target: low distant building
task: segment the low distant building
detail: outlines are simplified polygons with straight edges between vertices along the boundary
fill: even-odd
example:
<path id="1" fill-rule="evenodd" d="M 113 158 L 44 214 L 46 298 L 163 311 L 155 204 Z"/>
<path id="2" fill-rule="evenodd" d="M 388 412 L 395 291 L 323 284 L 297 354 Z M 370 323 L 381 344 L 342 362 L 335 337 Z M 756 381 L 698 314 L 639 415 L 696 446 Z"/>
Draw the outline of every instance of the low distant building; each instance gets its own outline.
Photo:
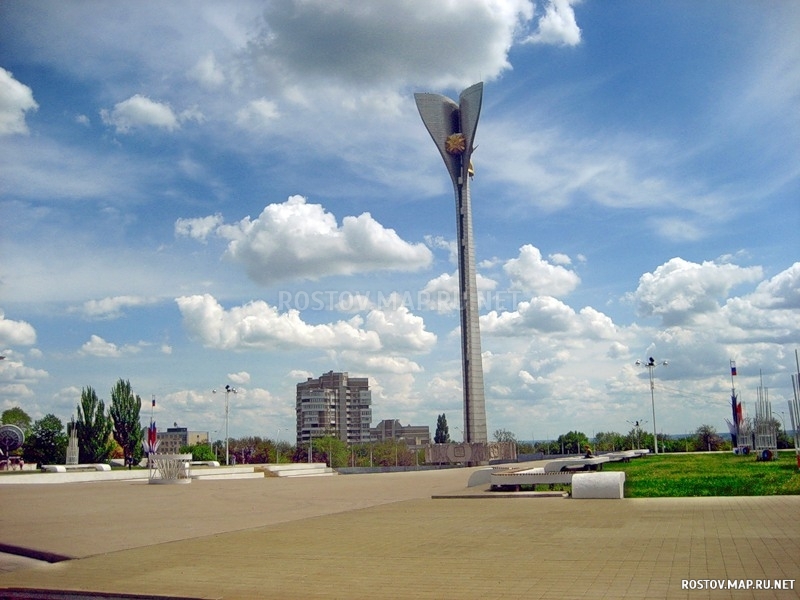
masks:
<path id="1" fill-rule="evenodd" d="M 173 427 L 163 431 L 158 431 L 157 438 L 159 443 L 158 452 L 164 454 L 178 454 L 181 447 L 201 444 L 206 444 L 210 441 L 208 432 L 189 431 L 186 427 Z"/>
<path id="2" fill-rule="evenodd" d="M 371 429 L 371 435 L 374 441 L 383 441 L 390 440 L 405 441 L 408 447 L 415 449 L 424 447 L 431 443 L 430 426 L 417 426 L 409 425 L 403 426 L 399 420 L 382 420 L 375 428 Z"/>

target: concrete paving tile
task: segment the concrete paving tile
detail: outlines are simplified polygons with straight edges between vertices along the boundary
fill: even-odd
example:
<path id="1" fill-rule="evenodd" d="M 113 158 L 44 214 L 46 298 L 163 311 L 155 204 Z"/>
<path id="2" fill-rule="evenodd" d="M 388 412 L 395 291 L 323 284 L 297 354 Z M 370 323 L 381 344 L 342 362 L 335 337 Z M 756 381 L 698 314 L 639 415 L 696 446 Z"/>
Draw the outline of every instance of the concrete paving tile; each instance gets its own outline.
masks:
<path id="1" fill-rule="evenodd" d="M 796 577 L 799 498 L 723 498 L 598 501 L 577 501 L 559 498 L 503 499 L 431 499 L 433 495 L 455 493 L 465 488 L 471 470 L 424 473 L 364 475 L 289 481 L 279 479 L 194 482 L 188 486 L 153 486 L 118 483 L 69 485 L 43 497 L 38 490 L 14 489 L 17 501 L 45 514 L 43 520 L 26 510 L 26 519 L 0 529 L 0 541 L 75 556 L 76 560 L 0 574 L 0 587 L 40 587 L 191 596 L 199 598 L 614 598 L 703 598 L 705 592 L 681 590 L 681 579 Z M 4 490 L 0 490 L 0 502 L 15 500 Z"/>

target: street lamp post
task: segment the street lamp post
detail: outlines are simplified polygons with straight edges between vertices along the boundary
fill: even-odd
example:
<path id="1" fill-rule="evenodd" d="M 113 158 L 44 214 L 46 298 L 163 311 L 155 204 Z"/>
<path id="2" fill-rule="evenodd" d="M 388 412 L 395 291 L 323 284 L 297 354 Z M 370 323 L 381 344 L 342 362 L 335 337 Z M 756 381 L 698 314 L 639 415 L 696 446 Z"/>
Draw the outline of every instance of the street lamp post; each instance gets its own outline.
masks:
<path id="1" fill-rule="evenodd" d="M 626 422 L 634 426 L 636 432 L 637 440 L 637 451 L 640 447 L 640 435 L 642 426 L 648 422 L 648 421 L 641 419 L 634 421 L 626 420 Z"/>
<path id="2" fill-rule="evenodd" d="M 229 397 L 230 393 L 238 394 L 238 390 L 226 383 L 225 390 L 225 442 L 226 466 L 229 466 L 229 436 L 228 432 L 229 422 Z M 218 393 L 215 388 L 211 393 Z"/>
<path id="3" fill-rule="evenodd" d="M 654 399 L 654 379 L 653 372 L 656 367 L 661 365 L 666 366 L 668 365 L 668 361 L 662 361 L 661 363 L 657 363 L 653 357 L 650 357 L 646 363 L 642 363 L 642 361 L 638 360 L 634 363 L 638 366 L 642 366 L 648 369 L 650 385 L 653 422 L 654 442 L 654 446 L 655 454 L 658 454 L 657 430 L 656 423 L 656 417 Z"/>
<path id="4" fill-rule="evenodd" d="M 279 453 L 280 452 L 279 447 L 279 439 L 280 432 L 284 430 L 284 428 L 278 428 L 276 432 L 275 449 L 276 447 L 276 464 L 280 464 Z"/>

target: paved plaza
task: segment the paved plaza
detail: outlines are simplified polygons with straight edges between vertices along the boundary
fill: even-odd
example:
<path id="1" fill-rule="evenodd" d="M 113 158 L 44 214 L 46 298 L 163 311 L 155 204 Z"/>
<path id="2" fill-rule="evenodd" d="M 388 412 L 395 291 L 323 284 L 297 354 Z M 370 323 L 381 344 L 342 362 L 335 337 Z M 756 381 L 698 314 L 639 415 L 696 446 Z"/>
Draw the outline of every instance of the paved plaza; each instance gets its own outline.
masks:
<path id="1" fill-rule="evenodd" d="M 12 587 L 199 598 L 296 599 L 316 598 L 385 599 L 618 598 L 798 598 L 795 590 L 683 590 L 683 580 L 800 580 L 800 496 L 718 498 L 581 500 L 552 497 L 496 497 L 482 487 L 466 489 L 472 469 L 451 470 L 322 477 L 194 481 L 189 485 L 149 485 L 142 480 L 52 485 L 0 485 L 1 520 L 0 543 L 7 549 L 24 548 L 33 556 L 71 559 L 50 563 L 7 555 L 0 559 L 0 598 Z"/>

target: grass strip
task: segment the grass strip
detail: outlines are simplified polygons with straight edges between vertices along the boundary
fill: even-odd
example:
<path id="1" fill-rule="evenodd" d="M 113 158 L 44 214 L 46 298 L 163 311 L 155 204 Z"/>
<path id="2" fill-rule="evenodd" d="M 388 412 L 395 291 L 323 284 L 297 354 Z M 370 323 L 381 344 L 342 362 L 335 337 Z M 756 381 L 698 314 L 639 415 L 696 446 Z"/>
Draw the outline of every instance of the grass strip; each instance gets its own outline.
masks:
<path id="1" fill-rule="evenodd" d="M 634 459 L 629 463 L 605 463 L 604 471 L 622 471 L 626 473 L 625 498 L 724 496 L 800 495 L 800 476 L 794 451 L 787 452 L 780 452 L 774 461 L 757 461 L 754 455 L 741 456 L 728 452 L 688 454 L 660 454 Z"/>

